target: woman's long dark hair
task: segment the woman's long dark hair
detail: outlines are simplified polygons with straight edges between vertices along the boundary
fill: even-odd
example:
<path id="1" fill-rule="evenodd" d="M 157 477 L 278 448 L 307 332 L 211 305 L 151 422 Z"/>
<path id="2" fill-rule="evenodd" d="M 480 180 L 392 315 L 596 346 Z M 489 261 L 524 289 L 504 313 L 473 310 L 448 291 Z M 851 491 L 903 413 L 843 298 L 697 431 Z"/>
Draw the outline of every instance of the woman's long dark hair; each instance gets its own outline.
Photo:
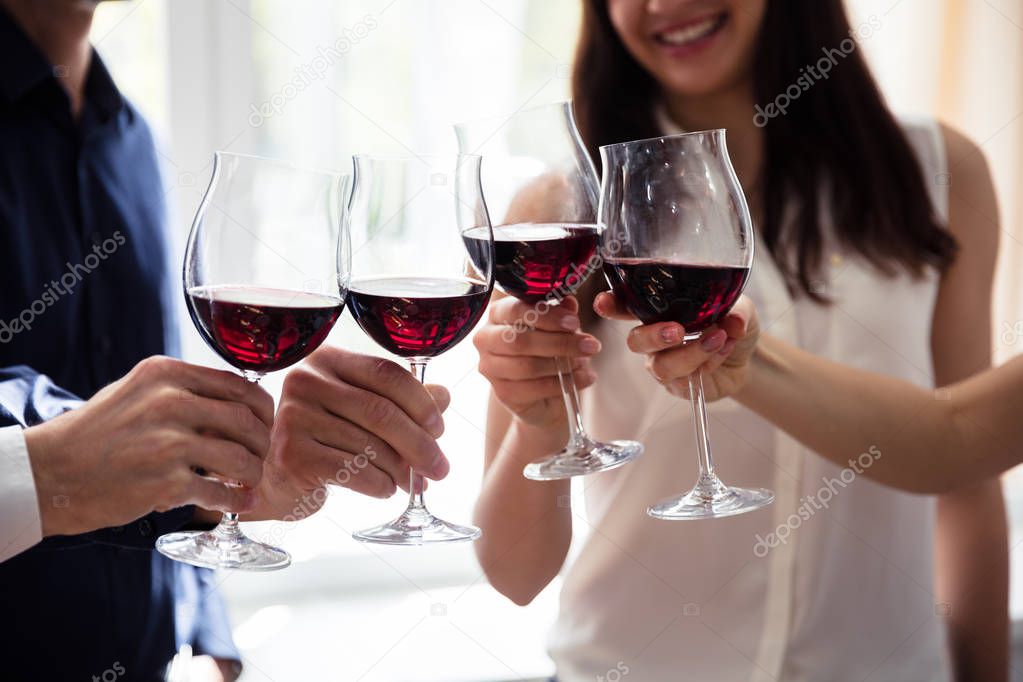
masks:
<path id="1" fill-rule="evenodd" d="M 956 257 L 957 241 L 943 228 L 930 202 L 922 170 L 900 126 L 886 106 L 858 48 L 838 60 L 829 78 L 816 81 L 791 103 L 786 114 L 769 119 L 763 129 L 765 142 L 761 180 L 763 214 L 759 235 L 784 275 L 791 291 L 825 302 L 813 282 L 822 262 L 823 232 L 819 217 L 822 201 L 829 201 L 837 237 L 888 276 L 901 269 L 919 276 L 926 266 L 945 267 Z M 572 79 L 575 112 L 581 134 L 599 168 L 598 146 L 661 135 L 655 115 L 660 86 L 627 51 L 612 25 L 605 0 L 584 0 L 583 22 Z M 754 58 L 755 101 L 764 108 L 799 79 L 805 66 L 817 64 L 825 48 L 838 49 L 852 31 L 841 0 L 768 0 Z M 796 212 L 787 218 L 785 207 L 792 201 Z"/>

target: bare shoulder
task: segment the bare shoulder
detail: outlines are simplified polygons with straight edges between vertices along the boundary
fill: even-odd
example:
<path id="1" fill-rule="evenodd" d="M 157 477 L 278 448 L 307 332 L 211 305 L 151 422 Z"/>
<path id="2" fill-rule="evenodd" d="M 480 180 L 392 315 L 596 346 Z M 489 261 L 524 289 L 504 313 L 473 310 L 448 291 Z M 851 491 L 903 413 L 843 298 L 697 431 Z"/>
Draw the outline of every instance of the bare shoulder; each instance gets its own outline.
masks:
<path id="1" fill-rule="evenodd" d="M 942 123 L 940 127 L 944 141 L 948 163 L 949 215 L 949 230 L 962 242 L 987 242 L 994 247 L 997 243 L 999 224 L 998 206 L 992 177 L 984 151 L 974 140 L 952 126 Z"/>

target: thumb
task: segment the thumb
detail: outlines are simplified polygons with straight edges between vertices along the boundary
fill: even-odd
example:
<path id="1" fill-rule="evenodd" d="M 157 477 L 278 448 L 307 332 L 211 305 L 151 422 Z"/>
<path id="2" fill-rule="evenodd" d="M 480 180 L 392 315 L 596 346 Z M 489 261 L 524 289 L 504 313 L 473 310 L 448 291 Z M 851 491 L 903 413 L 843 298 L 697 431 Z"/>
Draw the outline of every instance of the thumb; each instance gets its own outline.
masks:
<path id="1" fill-rule="evenodd" d="M 451 401 L 450 392 L 443 386 L 431 384 L 426 384 L 425 387 L 432 397 L 441 413 L 443 413 L 449 406 Z"/>
<path id="2" fill-rule="evenodd" d="M 191 503 L 204 509 L 226 512 L 244 513 L 256 508 L 256 495 L 252 490 L 244 487 L 226 485 L 210 479 L 195 476 L 187 503 Z"/>

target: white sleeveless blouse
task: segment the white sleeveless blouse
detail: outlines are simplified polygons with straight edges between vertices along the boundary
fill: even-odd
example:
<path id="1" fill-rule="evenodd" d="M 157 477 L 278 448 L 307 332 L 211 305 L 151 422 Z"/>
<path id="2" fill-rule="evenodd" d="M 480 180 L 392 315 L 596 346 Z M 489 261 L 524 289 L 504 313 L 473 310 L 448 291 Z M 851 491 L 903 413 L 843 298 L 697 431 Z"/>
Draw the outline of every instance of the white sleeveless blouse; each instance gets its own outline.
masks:
<path id="1" fill-rule="evenodd" d="M 565 574 L 559 616 L 550 638 L 550 654 L 556 662 L 559 682 L 627 679 L 631 682 L 707 681 L 864 682 L 940 682 L 950 679 L 943 612 L 934 595 L 933 564 L 935 498 L 898 492 L 828 462 L 732 400 L 709 405 L 710 433 L 718 471 L 726 483 L 774 489 L 776 502 L 765 510 L 721 520 L 664 522 L 645 515 L 648 504 L 690 488 L 697 474 L 690 404 L 670 395 L 646 374 L 643 358 L 626 349 L 627 322 L 601 322 L 604 349 L 596 361 L 599 383 L 584 393 L 584 417 L 595 438 L 633 438 L 646 444 L 646 455 L 623 468 L 584 479 L 586 520 L 576 515 L 576 532 L 588 534 Z M 921 279 L 884 277 L 830 239 L 820 283 L 835 304 L 823 307 L 805 299 L 792 300 L 766 249 L 758 249 L 747 293 L 755 300 L 765 332 L 833 361 L 932 387 L 931 320 L 939 278 L 933 270 Z M 938 215 L 947 219 L 947 191 L 937 178 L 948 170 L 940 130 L 934 121 L 904 122 L 904 128 L 920 162 Z M 850 444 L 851 452 L 869 452 L 872 442 Z"/>

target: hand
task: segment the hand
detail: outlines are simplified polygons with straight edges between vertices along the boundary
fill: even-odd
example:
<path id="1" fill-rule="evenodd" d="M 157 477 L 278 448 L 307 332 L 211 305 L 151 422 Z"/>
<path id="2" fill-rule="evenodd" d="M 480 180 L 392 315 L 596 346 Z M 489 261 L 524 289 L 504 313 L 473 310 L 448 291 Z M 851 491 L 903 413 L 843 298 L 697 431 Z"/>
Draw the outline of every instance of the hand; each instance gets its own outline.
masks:
<path id="1" fill-rule="evenodd" d="M 637 326 L 628 333 L 627 346 L 634 352 L 646 355 L 646 367 L 649 373 L 671 393 L 679 397 L 688 398 L 688 376 L 697 370 L 702 370 L 705 400 L 710 402 L 734 395 L 744 387 L 748 378 L 750 358 L 756 346 L 760 331 L 755 306 L 743 295 L 732 309 L 718 324 L 707 329 L 699 341 L 683 344 L 684 329 L 679 323 L 668 322 Z M 608 319 L 631 320 L 636 319 L 624 309 L 610 292 L 602 292 L 594 301 L 594 312 Z"/>
<path id="2" fill-rule="evenodd" d="M 451 466 L 435 441 L 444 431 L 442 414 L 450 402 L 448 391 L 440 386 L 423 386 L 407 369 L 387 359 L 356 354 L 325 345 L 313 353 L 304 364 L 291 370 L 285 380 L 256 509 L 247 519 L 299 519 L 316 512 L 325 500 L 326 484 L 339 485 L 373 497 L 386 498 L 394 494 L 399 486 L 407 491 L 410 467 L 423 476 L 439 481 L 447 475 Z"/>
<path id="3" fill-rule="evenodd" d="M 583 389 L 593 384 L 597 378 L 588 360 L 600 351 L 600 343 L 595 337 L 581 332 L 577 300 L 572 296 L 564 298 L 559 305 L 548 307 L 544 315 L 538 314 L 541 309 L 508 296 L 491 303 L 487 322 L 474 336 L 474 343 L 480 355 L 479 370 L 491 383 L 495 396 L 518 418 L 533 426 L 564 426 L 566 415 L 555 359 L 561 356 L 570 360 L 577 388 Z"/>
<path id="4" fill-rule="evenodd" d="M 167 357 L 152 357 L 136 365 L 129 374 L 100 391 L 82 406 L 24 432 L 38 496 L 44 536 L 81 533 L 100 528 L 121 525 L 153 511 L 162 511 L 189 504 L 222 511 L 244 511 L 255 505 L 252 490 L 262 478 L 262 458 L 269 448 L 274 403 L 267 393 L 234 373 L 190 365 Z M 195 473 L 195 468 L 245 487 L 230 487 Z"/>

